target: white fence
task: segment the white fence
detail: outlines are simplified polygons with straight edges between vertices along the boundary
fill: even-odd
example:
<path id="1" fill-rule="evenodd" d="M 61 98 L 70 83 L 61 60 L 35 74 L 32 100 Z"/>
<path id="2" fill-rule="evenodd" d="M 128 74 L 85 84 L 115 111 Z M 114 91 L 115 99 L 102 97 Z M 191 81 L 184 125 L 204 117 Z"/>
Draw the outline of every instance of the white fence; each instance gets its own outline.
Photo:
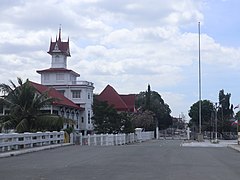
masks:
<path id="1" fill-rule="evenodd" d="M 240 145 L 240 132 L 238 132 L 238 145 Z"/>
<path id="2" fill-rule="evenodd" d="M 64 142 L 64 133 L 63 131 L 57 132 L 58 131 L 54 131 L 52 132 L 47 132 L 27 133 L 17 133 L 1 134 L 0 132 L 0 152 L 10 151 L 11 150 L 15 150 L 19 149 L 36 147 L 54 144 L 59 144 Z"/>
<path id="3" fill-rule="evenodd" d="M 120 145 L 127 144 L 136 142 L 140 142 L 152 139 L 154 138 L 154 132 L 150 131 L 152 132 L 141 132 L 141 137 L 140 137 L 133 133 L 127 134 L 98 134 L 83 136 L 80 134 L 74 134 L 73 139 L 73 143 L 77 144 L 78 145 L 86 145 L 90 146 L 92 145 L 97 146 L 95 145 L 104 146 Z"/>

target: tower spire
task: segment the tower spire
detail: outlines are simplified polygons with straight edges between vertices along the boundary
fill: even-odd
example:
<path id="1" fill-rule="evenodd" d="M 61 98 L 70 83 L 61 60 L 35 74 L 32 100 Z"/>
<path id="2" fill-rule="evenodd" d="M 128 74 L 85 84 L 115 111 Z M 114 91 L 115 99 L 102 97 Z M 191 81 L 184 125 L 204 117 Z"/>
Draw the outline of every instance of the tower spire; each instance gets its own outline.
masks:
<path id="1" fill-rule="evenodd" d="M 59 30 L 59 36 L 58 38 L 61 42 L 61 25 L 60 23 Z"/>

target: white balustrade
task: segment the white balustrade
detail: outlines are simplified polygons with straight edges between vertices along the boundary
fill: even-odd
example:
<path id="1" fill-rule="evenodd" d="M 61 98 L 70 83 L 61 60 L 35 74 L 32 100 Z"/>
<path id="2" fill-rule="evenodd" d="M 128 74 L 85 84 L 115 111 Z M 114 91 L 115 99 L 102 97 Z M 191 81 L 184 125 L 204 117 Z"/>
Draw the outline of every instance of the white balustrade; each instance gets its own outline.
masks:
<path id="1" fill-rule="evenodd" d="M 52 132 L 46 132 L 28 133 L 29 132 L 21 133 L 16 133 L 0 134 L 0 152 L 8 151 L 12 150 L 16 150 L 25 148 L 29 148 L 43 146 L 53 144 L 59 144 L 64 142 L 64 133 L 63 131 L 57 132 L 58 131 L 54 131 Z"/>
<path id="2" fill-rule="evenodd" d="M 154 132 L 152 131 L 148 131 L 150 132 L 141 132 L 141 136 L 137 136 L 135 133 L 123 134 L 95 134 L 91 135 L 89 134 L 86 136 L 81 135 L 83 134 L 75 134 L 74 137 L 75 141 L 74 139 L 75 144 L 93 146 L 97 146 L 95 145 L 101 146 L 105 146 L 122 145 L 136 142 L 140 142 L 138 138 L 140 137 L 141 138 L 141 142 L 144 141 L 150 140 L 154 138 Z"/>

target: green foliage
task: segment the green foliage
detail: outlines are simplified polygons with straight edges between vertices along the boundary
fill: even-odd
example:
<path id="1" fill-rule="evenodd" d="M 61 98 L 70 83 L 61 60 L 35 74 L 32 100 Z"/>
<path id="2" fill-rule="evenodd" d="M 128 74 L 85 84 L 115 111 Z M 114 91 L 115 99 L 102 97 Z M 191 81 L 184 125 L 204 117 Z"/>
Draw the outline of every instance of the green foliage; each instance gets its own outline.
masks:
<path id="1" fill-rule="evenodd" d="M 202 125 L 202 129 L 203 131 L 208 130 L 210 130 L 211 126 L 211 119 L 214 114 L 214 107 L 212 103 L 208 100 L 202 100 L 201 103 L 201 108 L 202 116 L 201 114 Z M 194 127 L 199 127 L 199 101 L 195 103 L 190 107 L 189 115 L 191 118 L 189 124 L 191 127 L 196 126 Z"/>
<path id="2" fill-rule="evenodd" d="M 165 129 L 169 127 L 172 123 L 172 119 L 171 114 L 170 116 L 171 111 L 168 104 L 165 103 L 160 94 L 157 93 L 159 92 L 152 91 L 150 90 L 150 86 L 148 86 L 148 91 L 146 92 L 140 92 L 136 97 L 136 101 L 135 103 L 138 110 L 139 108 L 142 112 L 146 111 L 150 111 L 152 112 L 152 116 L 156 124 L 156 122 L 157 122 L 160 129 Z M 152 121 L 147 121 L 150 122 Z M 154 127 L 156 126 L 155 124 Z"/>
<path id="3" fill-rule="evenodd" d="M 10 82 L 11 86 L 4 84 L 0 84 L 0 91 L 5 95 L 3 99 L 1 99 L 2 103 L 9 108 L 9 114 L 0 117 L 1 128 L 5 129 L 14 129 L 18 132 L 33 132 L 39 130 L 57 130 L 61 129 L 60 126 L 62 127 L 63 123 L 63 120 L 57 116 L 42 114 L 41 111 L 42 108 L 51 104 L 55 99 L 51 98 L 48 98 L 47 93 L 39 94 L 29 81 L 24 82 L 18 77 L 18 86 L 11 81 Z"/>
<path id="4" fill-rule="evenodd" d="M 112 133 L 129 132 L 133 132 L 133 129 L 130 117 L 127 113 L 119 113 L 115 110 L 113 106 L 108 105 L 108 103 L 106 102 L 99 101 L 95 98 L 94 97 L 93 108 L 93 112 L 94 116 L 92 117 L 94 125 L 94 130 L 98 133 Z"/>
<path id="5" fill-rule="evenodd" d="M 69 134 L 67 135 L 69 135 L 74 132 L 74 128 L 70 126 L 71 127 L 69 127 L 65 129 L 63 130 Z"/>
<path id="6" fill-rule="evenodd" d="M 124 133 L 132 133 L 134 132 L 134 128 L 132 120 L 132 116 L 133 114 L 125 112 L 123 112 L 119 114 L 121 117 L 121 125 L 122 123 L 121 132 Z"/>
<path id="7" fill-rule="evenodd" d="M 230 102 L 231 94 L 229 93 L 225 94 L 223 89 L 219 91 L 219 106 L 217 116 L 218 114 L 219 123 L 219 127 L 221 132 L 226 132 L 231 131 L 231 126 L 230 119 L 234 118 L 233 117 L 234 112 L 233 111 L 233 105 L 230 104 Z"/>

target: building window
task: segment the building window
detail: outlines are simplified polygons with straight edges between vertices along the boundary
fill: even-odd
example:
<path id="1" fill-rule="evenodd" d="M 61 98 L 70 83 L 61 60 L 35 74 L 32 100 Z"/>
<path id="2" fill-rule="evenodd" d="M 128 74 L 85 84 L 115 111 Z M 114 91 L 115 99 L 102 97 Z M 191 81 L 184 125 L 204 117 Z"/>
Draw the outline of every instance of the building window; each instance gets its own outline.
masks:
<path id="1" fill-rule="evenodd" d="M 69 120 L 69 117 L 70 111 L 68 110 L 67 109 L 66 114 L 66 115 Z"/>
<path id="2" fill-rule="evenodd" d="M 91 123 L 90 119 L 91 121 L 90 111 L 88 111 L 88 123 L 89 125 Z"/>
<path id="3" fill-rule="evenodd" d="M 90 99 L 90 93 L 88 93 L 88 99 Z"/>
<path id="4" fill-rule="evenodd" d="M 81 90 L 72 90 L 72 98 L 81 98 Z"/>
<path id="5" fill-rule="evenodd" d="M 84 122 L 84 117 L 81 117 L 81 120 L 83 124 Z"/>
<path id="6" fill-rule="evenodd" d="M 74 119 L 74 112 L 71 113 L 72 119 Z"/>
<path id="7" fill-rule="evenodd" d="M 56 74 L 56 80 L 64 80 L 64 75 L 65 74 L 60 73 Z"/>

